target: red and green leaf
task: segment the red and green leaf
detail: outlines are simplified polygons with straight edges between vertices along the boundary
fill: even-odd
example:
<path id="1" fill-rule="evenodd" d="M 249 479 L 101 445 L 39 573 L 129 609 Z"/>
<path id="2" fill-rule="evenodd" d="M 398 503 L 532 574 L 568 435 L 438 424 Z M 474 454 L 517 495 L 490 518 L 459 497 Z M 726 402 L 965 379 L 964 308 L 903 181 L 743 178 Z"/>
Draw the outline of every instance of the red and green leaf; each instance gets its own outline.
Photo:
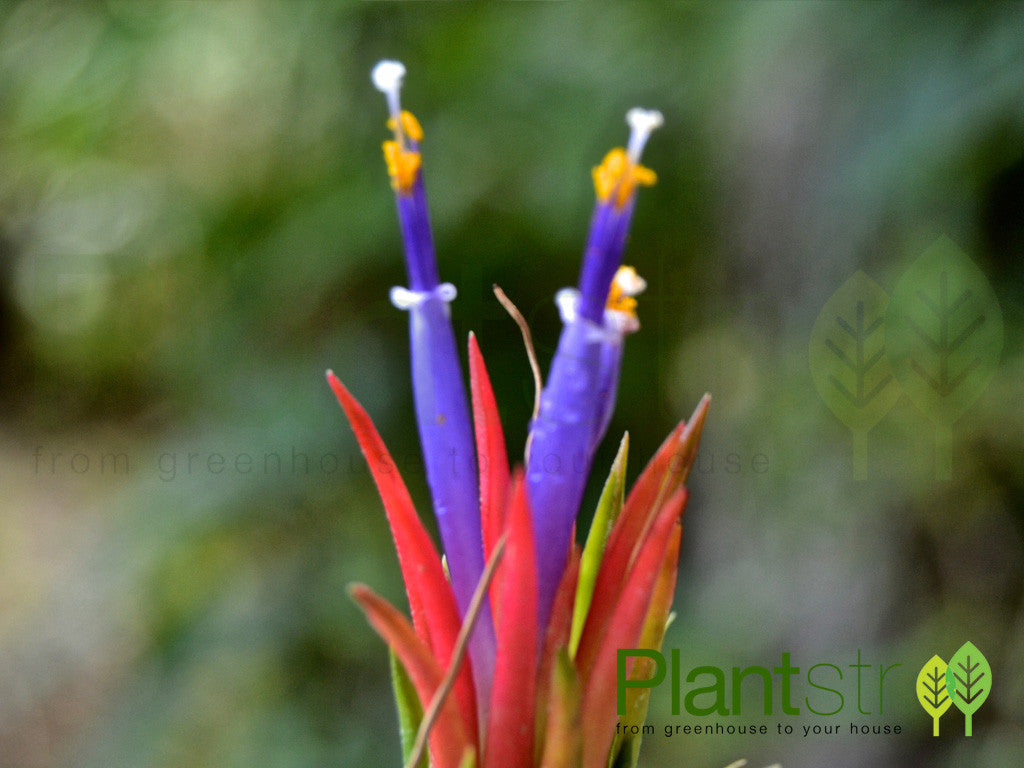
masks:
<path id="1" fill-rule="evenodd" d="M 617 720 L 616 669 L 618 648 L 636 647 L 651 601 L 651 596 L 669 550 L 677 535 L 673 532 L 684 509 L 687 496 L 685 489 L 679 489 L 662 507 L 654 521 L 628 577 L 595 653 L 592 669 L 580 671 L 584 684 L 583 709 L 587 714 L 583 724 L 583 768 L 602 768 L 606 763 Z"/>
<path id="2" fill-rule="evenodd" d="M 627 552 L 630 563 L 636 555 L 638 546 L 643 537 L 643 533 L 664 501 L 686 482 L 695 459 L 710 400 L 709 396 L 704 396 L 688 422 L 681 422 L 664 442 L 634 485 L 625 501 L 620 525 L 610 535 L 609 550 L 614 550 L 614 557 L 622 559 Z"/>
<path id="3" fill-rule="evenodd" d="M 407 489 L 388 451 L 368 414 L 331 371 L 327 378 L 352 427 L 380 494 L 395 544 L 416 632 L 431 649 L 441 665 L 446 668 L 451 658 L 461 622 L 450 585 L 445 576 L 437 550 L 417 514 Z M 454 693 L 471 733 L 476 733 L 476 717 L 475 696 L 470 668 L 466 663 L 457 678 Z"/>
<path id="4" fill-rule="evenodd" d="M 540 764 L 544 768 L 578 768 L 582 756 L 581 689 L 578 675 L 565 647 L 553 659 L 550 687 L 551 693 L 546 709 L 546 719 L 545 737 Z"/>
<path id="5" fill-rule="evenodd" d="M 444 670 L 425 642 L 420 638 L 403 614 L 365 585 L 352 585 L 350 594 L 363 610 L 370 623 L 398 658 L 408 675 L 419 697 L 421 706 L 424 710 L 428 708 L 444 677 Z M 467 749 L 474 748 L 469 730 L 454 700 L 449 698 L 442 706 L 439 714 L 430 732 L 429 741 L 431 764 L 437 768 L 458 768 Z"/>
<path id="6" fill-rule="evenodd" d="M 657 650 L 661 649 L 667 628 L 677 579 L 680 543 L 682 530 L 681 526 L 676 526 L 673 530 L 652 594 L 640 637 L 636 647 Z M 639 688 L 627 692 L 627 712 L 620 719 L 624 726 L 623 732 L 637 734 L 623 738 L 616 736 L 613 752 L 620 748 L 627 751 L 623 764 L 634 767 L 637 762 L 643 724 L 646 720 L 651 692 L 651 688 Z M 630 679 L 650 679 L 654 673 L 655 661 L 648 657 L 637 657 L 633 662 Z M 630 726 L 638 726 L 635 730 Z M 626 742 L 620 745 L 620 740 Z"/>

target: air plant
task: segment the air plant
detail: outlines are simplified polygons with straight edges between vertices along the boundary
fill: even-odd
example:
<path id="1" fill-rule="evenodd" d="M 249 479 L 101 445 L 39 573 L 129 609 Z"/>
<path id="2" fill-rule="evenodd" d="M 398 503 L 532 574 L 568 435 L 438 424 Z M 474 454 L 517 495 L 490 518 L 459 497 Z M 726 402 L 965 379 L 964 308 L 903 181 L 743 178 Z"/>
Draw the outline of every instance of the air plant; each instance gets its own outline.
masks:
<path id="1" fill-rule="evenodd" d="M 403 237 L 409 287 L 392 289 L 391 302 L 408 313 L 415 408 L 429 487 L 445 558 L 439 555 L 370 417 L 332 372 L 326 375 L 355 433 L 382 498 L 406 588 L 412 621 L 366 586 L 353 585 L 351 594 L 389 647 L 406 765 L 442 768 L 599 768 L 636 765 L 640 737 L 626 735 L 646 719 L 648 689 L 630 689 L 624 714 L 617 707 L 617 648 L 660 648 L 668 622 L 676 578 L 687 477 L 694 460 L 709 400 L 705 395 L 689 421 L 678 424 L 625 494 L 628 434 L 623 437 L 583 547 L 575 544 L 575 523 L 596 449 L 605 434 L 614 404 L 625 336 L 639 329 L 635 298 L 646 285 L 632 268 L 621 266 L 638 187 L 655 183 L 655 173 L 639 163 L 645 142 L 663 120 L 659 112 L 635 109 L 626 114 L 631 133 L 626 148 L 612 149 L 593 173 L 597 197 L 577 289 L 563 289 L 556 298 L 564 326 L 547 380 L 539 394 L 521 467 L 510 468 L 496 401 L 477 340 L 469 335 L 469 398 L 463 378 L 449 310 L 457 289 L 439 278 L 429 220 L 420 148 L 423 132 L 417 120 L 400 106 L 399 92 L 406 69 L 398 62 L 383 61 L 373 70 L 373 83 L 386 95 L 392 137 L 383 146 Z M 627 671 L 634 680 L 651 675 L 640 656 Z M 529 350 L 529 331 L 518 317 Z"/>

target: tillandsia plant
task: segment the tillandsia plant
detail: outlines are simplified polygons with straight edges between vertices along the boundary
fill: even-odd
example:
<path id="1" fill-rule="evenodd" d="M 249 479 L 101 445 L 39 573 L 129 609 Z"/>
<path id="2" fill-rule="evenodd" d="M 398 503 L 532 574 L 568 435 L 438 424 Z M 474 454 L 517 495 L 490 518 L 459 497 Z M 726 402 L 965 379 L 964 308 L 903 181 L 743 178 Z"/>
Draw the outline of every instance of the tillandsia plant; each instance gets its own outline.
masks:
<path id="1" fill-rule="evenodd" d="M 522 464 L 511 470 L 494 394 L 476 338 L 470 334 L 468 398 L 448 308 L 457 291 L 439 278 L 429 221 L 420 147 L 424 132 L 413 115 L 401 109 L 399 93 L 405 70 L 399 62 L 383 61 L 373 70 L 373 82 L 386 95 L 392 138 L 384 143 L 384 155 L 395 195 L 410 286 L 392 289 L 391 302 L 408 313 L 415 406 L 428 483 L 446 559 L 440 558 L 381 439 L 365 410 L 330 371 L 327 377 L 348 418 L 382 497 L 406 588 L 412 621 L 366 586 L 354 585 L 350 592 L 389 647 L 406 765 L 442 768 L 598 768 L 636 765 L 640 726 L 646 717 L 649 688 L 618 689 L 619 678 L 646 679 L 654 673 L 645 657 L 618 660 L 618 648 L 660 648 L 668 622 L 677 570 L 687 475 L 693 463 L 709 400 L 706 395 L 691 418 L 673 430 L 626 495 L 625 483 L 628 434 L 623 437 L 583 547 L 575 544 L 575 524 L 594 454 L 608 426 L 616 394 L 625 336 L 639 328 L 635 298 L 646 286 L 633 269 L 621 265 L 638 187 L 655 183 L 655 173 L 639 164 L 646 140 L 663 121 L 659 112 L 635 109 L 626 115 L 631 131 L 626 148 L 612 149 L 593 173 L 597 197 L 577 289 L 563 289 L 556 297 L 564 328 L 546 382 L 539 393 Z M 529 351 L 529 331 L 519 319 Z"/>

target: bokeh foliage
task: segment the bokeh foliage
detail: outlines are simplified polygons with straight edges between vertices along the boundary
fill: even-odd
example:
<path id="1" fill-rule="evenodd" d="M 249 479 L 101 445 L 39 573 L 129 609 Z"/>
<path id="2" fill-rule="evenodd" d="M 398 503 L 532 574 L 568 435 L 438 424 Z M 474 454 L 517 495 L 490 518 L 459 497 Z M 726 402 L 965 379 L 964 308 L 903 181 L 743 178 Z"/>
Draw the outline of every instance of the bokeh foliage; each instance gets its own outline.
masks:
<path id="1" fill-rule="evenodd" d="M 588 169 L 626 135 L 621 114 L 636 103 L 661 108 L 667 120 L 645 157 L 661 180 L 642 194 L 628 258 L 651 283 L 639 306 L 644 329 L 629 342 L 617 414 L 595 466 L 609 467 L 620 432 L 630 429 L 633 457 L 645 457 L 706 390 L 715 396 L 690 506 L 675 621 L 665 647 L 682 647 L 689 664 L 767 664 L 785 650 L 816 660 L 864 652 L 918 661 L 974 641 L 1002 680 L 977 718 L 972 741 L 928 741 L 928 717 L 909 708 L 892 713 L 922 738 L 763 742 L 648 738 L 643 765 L 721 766 L 741 755 L 790 767 L 898 764 L 1006 766 L 1023 760 L 1024 398 L 1024 278 L 1024 9 L 1015 4 L 641 3 L 49 2 L 33 0 L 0 6 L 0 515 L 0 765 L 21 768 L 365 765 L 400 755 L 383 648 L 344 597 L 345 583 L 365 580 L 399 602 L 402 594 L 378 499 L 321 373 L 333 367 L 374 416 L 426 512 L 407 375 L 405 318 L 387 303 L 387 288 L 403 281 L 398 230 L 379 151 L 385 110 L 367 75 L 379 57 L 401 57 L 409 68 L 405 101 L 426 127 L 426 168 L 442 274 L 460 288 L 453 315 L 460 336 L 475 328 L 495 382 L 511 447 L 523 444 L 533 391 L 518 333 L 490 293 L 499 283 L 529 319 L 544 362 L 559 332 L 553 291 L 574 281 L 592 199 Z M 936 483 L 927 422 L 904 397 L 871 432 L 867 481 L 854 481 L 848 432 L 816 396 L 806 361 L 809 332 L 825 301 L 859 269 L 890 292 L 904 269 L 940 235 L 955 241 L 990 279 L 1005 320 L 1003 356 L 990 386 L 954 426 L 952 480 Z M 668 719 L 658 691 L 651 719 Z"/>

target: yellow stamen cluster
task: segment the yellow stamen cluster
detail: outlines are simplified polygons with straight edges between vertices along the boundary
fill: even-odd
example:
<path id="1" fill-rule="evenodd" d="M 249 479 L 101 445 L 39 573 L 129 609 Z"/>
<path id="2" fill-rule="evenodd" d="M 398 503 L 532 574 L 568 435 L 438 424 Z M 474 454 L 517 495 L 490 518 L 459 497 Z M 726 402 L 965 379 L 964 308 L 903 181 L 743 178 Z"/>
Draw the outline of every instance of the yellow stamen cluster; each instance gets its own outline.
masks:
<path id="1" fill-rule="evenodd" d="M 593 169 L 593 177 L 597 198 L 602 202 L 608 202 L 614 194 L 614 202 L 619 207 L 623 206 L 633 195 L 638 185 L 650 186 L 656 183 L 657 178 L 654 171 L 631 160 L 625 149 L 616 147 L 607 154 L 601 164 Z"/>
<path id="2" fill-rule="evenodd" d="M 396 138 L 383 142 L 383 151 L 392 185 L 396 191 L 406 193 L 410 191 L 417 178 L 422 160 L 419 152 L 408 148 L 406 138 L 418 143 L 423 140 L 423 131 L 417 119 L 408 111 L 401 111 L 398 123 L 393 117 L 387 121 L 388 128 L 393 131 Z"/>
<path id="3" fill-rule="evenodd" d="M 620 266 L 611 284 L 606 307 L 611 310 L 622 312 L 636 318 L 636 310 L 637 302 L 634 297 L 646 288 L 646 282 L 639 276 L 634 268 L 630 266 Z"/>

